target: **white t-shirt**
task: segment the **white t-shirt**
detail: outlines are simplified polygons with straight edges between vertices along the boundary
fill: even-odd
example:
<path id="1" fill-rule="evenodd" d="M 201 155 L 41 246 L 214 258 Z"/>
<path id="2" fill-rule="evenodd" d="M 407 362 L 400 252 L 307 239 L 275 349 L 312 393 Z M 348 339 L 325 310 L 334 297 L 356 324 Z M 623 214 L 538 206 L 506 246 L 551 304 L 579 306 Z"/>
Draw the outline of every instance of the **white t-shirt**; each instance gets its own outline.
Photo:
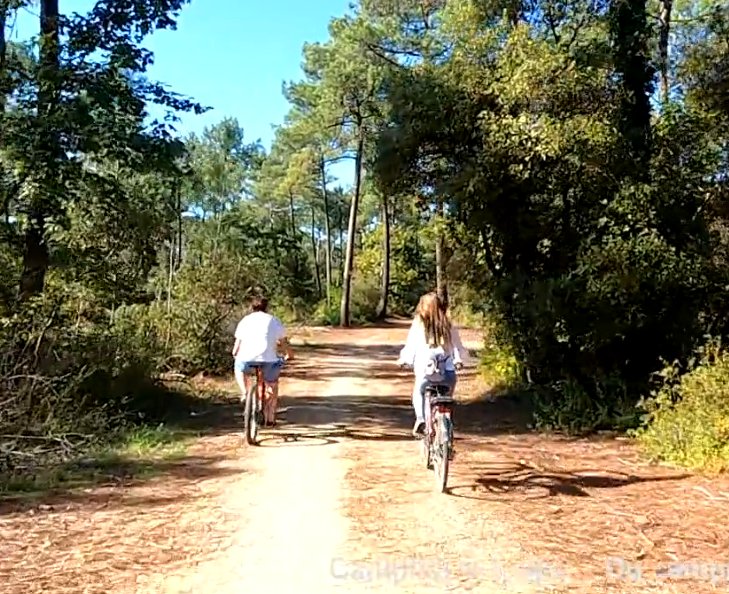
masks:
<path id="1" fill-rule="evenodd" d="M 277 343 L 286 336 L 285 327 L 279 319 L 266 312 L 254 312 L 242 318 L 238 324 L 235 333 L 235 338 L 240 341 L 240 347 L 236 356 L 236 360 L 242 362 L 274 362 L 278 360 L 277 349 Z"/>

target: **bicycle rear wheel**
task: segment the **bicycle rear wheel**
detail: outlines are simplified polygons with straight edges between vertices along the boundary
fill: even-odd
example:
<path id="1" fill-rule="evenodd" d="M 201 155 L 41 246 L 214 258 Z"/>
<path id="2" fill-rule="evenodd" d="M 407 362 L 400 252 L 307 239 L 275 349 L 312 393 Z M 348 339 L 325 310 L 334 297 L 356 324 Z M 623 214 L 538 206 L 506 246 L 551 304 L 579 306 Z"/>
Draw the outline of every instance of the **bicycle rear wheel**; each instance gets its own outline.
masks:
<path id="1" fill-rule="evenodd" d="M 249 445 L 257 445 L 258 425 L 257 403 L 258 385 L 257 381 L 253 380 L 246 396 L 244 411 L 244 430 L 246 443 Z"/>
<path id="2" fill-rule="evenodd" d="M 434 449 L 434 466 L 437 491 L 443 494 L 446 490 L 450 463 L 451 438 L 452 432 L 450 417 L 443 415 L 438 416 L 436 426 L 436 445 Z"/>

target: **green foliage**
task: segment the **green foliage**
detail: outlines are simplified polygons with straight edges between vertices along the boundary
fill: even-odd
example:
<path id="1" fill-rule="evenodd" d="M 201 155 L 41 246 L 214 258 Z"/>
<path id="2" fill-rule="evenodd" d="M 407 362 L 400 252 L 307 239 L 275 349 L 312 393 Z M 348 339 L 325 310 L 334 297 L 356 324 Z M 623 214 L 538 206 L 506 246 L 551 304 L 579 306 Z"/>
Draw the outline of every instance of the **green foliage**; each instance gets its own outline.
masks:
<path id="1" fill-rule="evenodd" d="M 0 378 L 3 394 L 9 396 L 4 402 L 0 425 L 3 434 L 40 436 L 70 433 L 83 437 L 116 432 L 127 423 L 135 423 L 142 416 L 159 418 L 166 413 L 163 390 L 152 380 L 152 361 L 148 351 L 131 342 L 121 328 L 83 321 L 78 316 L 77 304 L 66 296 L 51 293 L 28 303 L 23 310 L 0 319 Z"/>
<path id="2" fill-rule="evenodd" d="M 669 104 L 658 114 L 649 113 L 653 66 L 647 52 L 651 33 L 644 3 L 579 3 L 555 12 L 550 24 L 534 18 L 530 8 L 501 17 L 475 2 L 466 0 L 435 7 L 436 23 L 426 34 L 451 50 L 445 55 L 392 69 L 386 89 L 390 122 L 380 135 L 374 171 L 381 186 L 394 188 L 402 196 L 421 195 L 425 203 L 443 201 L 450 220 L 450 240 L 460 240 L 459 268 L 469 270 L 461 276 L 474 289 L 491 298 L 504 333 L 499 344 L 486 349 L 493 376 L 516 373 L 508 362 L 515 362 L 531 383 L 538 425 L 580 430 L 635 424 L 634 404 L 663 358 L 686 359 L 707 330 L 726 326 L 725 294 L 729 276 L 722 250 L 726 247 L 726 175 L 726 134 L 714 127 L 719 117 L 689 102 Z M 403 28 L 383 34 L 382 46 L 402 42 Z M 547 1 L 537 11 L 555 6 Z"/>
<path id="3" fill-rule="evenodd" d="M 639 416 L 635 409 L 636 398 L 628 389 L 620 374 L 606 377 L 598 376 L 594 377 L 591 384 L 586 381 L 579 382 L 571 378 L 556 381 L 550 384 L 539 384 L 527 387 L 527 393 L 531 394 L 534 406 L 535 424 L 536 428 L 564 430 L 572 434 L 579 434 L 602 430 L 625 430 L 638 426 Z"/>
<path id="4" fill-rule="evenodd" d="M 408 315 L 413 311 L 421 295 L 431 290 L 434 284 L 434 270 L 433 241 L 426 237 L 425 242 L 422 237 L 422 231 L 413 225 L 401 224 L 394 227 L 391 231 L 390 274 L 390 310 L 393 314 Z M 378 279 L 381 274 L 383 257 L 383 239 L 384 227 L 380 224 L 370 231 L 364 233 L 361 250 L 355 262 L 356 278 Z M 374 291 L 374 284 L 370 283 L 374 301 L 372 308 L 373 312 L 379 296 Z M 355 301 L 359 291 L 354 291 Z M 360 282 L 359 288 L 364 288 Z"/>
<path id="5" fill-rule="evenodd" d="M 580 431 L 636 424 L 636 396 L 646 393 L 662 360 L 687 361 L 706 334 L 724 337 L 729 333 L 729 222 L 726 6 L 714 0 L 678 3 L 668 37 L 652 29 L 645 0 L 512 3 L 361 0 L 348 15 L 330 21 L 330 39 L 303 48 L 304 79 L 284 86 L 290 109 L 269 150 L 250 140 L 232 117 L 183 140 L 167 124 L 145 121 L 150 102 L 175 111 L 203 111 L 202 107 L 143 77 L 153 56 L 139 44 L 152 30 L 172 28 L 185 0 L 133 0 L 120 12 L 114 2 L 99 1 L 88 14 L 63 15 L 59 47 L 47 18 L 40 42 L 7 43 L 0 79 L 0 268 L 0 380 L 3 394 L 13 394 L 0 413 L 1 432 L 39 437 L 72 431 L 94 436 L 163 416 L 170 403 L 155 379 L 161 371 L 228 373 L 233 329 L 252 290 L 264 290 L 280 318 L 346 325 L 347 302 L 354 322 L 371 322 L 388 296 L 388 312 L 409 315 L 422 293 L 447 286 L 454 319 L 486 327 L 483 374 L 494 387 L 531 393 L 538 426 Z M 698 427 L 698 412 L 662 403 L 642 435 L 655 445 L 676 427 Z M 717 358 L 685 376 L 680 402 L 700 401 L 699 388 L 720 380 L 724 363 Z M 709 437 L 680 441 L 684 463 L 702 464 L 723 447 L 718 429 Z M 336 187 L 331 166 L 345 158 L 363 164 L 364 182 L 351 189 Z M 656 66 L 667 90 L 659 110 L 650 108 Z M 385 220 L 389 221 L 389 253 L 385 248 Z M 9 5 L 8 18 L 26 3 Z M 724 409 L 707 405 L 718 420 Z"/>
<path id="6" fill-rule="evenodd" d="M 156 379 L 156 344 L 115 324 L 110 313 L 121 304 L 150 301 L 144 289 L 158 263 L 159 248 L 171 239 L 180 214 L 178 190 L 182 183 L 184 147 L 166 124 L 146 121 L 148 103 L 176 111 L 203 111 L 202 107 L 144 77 L 152 54 L 139 45 L 154 30 L 173 28 L 184 0 L 157 2 L 133 0 L 120 13 L 118 3 L 100 1 L 87 13 L 56 15 L 44 11 L 38 23 L 41 35 L 30 42 L 2 44 L 0 83 L 0 129 L 4 138 L 0 158 L 0 264 L 5 274 L 0 285 L 0 392 L 3 396 L 0 432 L 8 437 L 2 447 L 3 472 L 32 471 L 42 458 L 65 458 L 99 440 L 110 439 L 137 422 L 164 417 L 172 403 Z M 12 22 L 16 11 L 25 9 L 27 2 L 15 2 L 5 5 L 3 23 Z"/>
<path id="7" fill-rule="evenodd" d="M 716 343 L 709 343 L 686 371 L 676 364 L 666 366 L 662 372 L 663 386 L 642 402 L 642 406 L 646 412 L 643 425 L 635 434 L 646 452 L 656 459 L 696 469 L 710 471 L 722 471 L 729 468 L 729 354 Z"/>
<path id="8" fill-rule="evenodd" d="M 350 312 L 350 322 L 355 325 L 360 325 L 372 322 L 375 318 L 377 302 L 379 298 L 379 284 L 367 277 L 358 275 L 353 282 L 353 293 Z M 340 325 L 340 313 L 341 287 L 335 287 L 332 292 L 332 299 L 329 305 L 323 300 L 317 304 L 307 321 L 315 325 L 332 326 Z"/>
<path id="9" fill-rule="evenodd" d="M 510 344 L 503 334 L 503 324 L 494 316 L 486 317 L 483 324 L 484 342 L 479 364 L 480 372 L 484 380 L 492 391 L 499 393 L 518 390 L 522 383 L 522 371 L 518 359 L 514 353 Z"/>
<path id="10" fill-rule="evenodd" d="M 160 460 L 171 461 L 184 455 L 189 434 L 173 430 L 163 424 L 158 425 L 143 425 L 108 435 L 106 443 L 89 444 L 81 451 L 76 452 L 69 460 L 61 464 L 50 464 L 32 469 L 32 473 L 9 472 L 5 469 L 0 469 L 0 493 L 18 494 L 23 492 L 26 496 L 43 495 L 50 489 L 85 487 L 108 481 L 110 477 L 121 476 L 127 479 L 131 476 L 138 479 L 158 473 L 166 466 L 157 464 Z"/>

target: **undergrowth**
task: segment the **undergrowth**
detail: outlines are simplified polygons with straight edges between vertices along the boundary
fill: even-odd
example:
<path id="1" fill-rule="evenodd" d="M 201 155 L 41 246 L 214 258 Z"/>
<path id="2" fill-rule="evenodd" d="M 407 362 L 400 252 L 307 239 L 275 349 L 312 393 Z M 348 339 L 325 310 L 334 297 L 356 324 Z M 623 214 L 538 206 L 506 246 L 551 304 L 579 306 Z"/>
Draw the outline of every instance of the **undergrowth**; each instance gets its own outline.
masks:
<path id="1" fill-rule="evenodd" d="M 193 433 L 175 429 L 161 424 L 157 426 L 142 426 L 120 432 L 108 441 L 99 441 L 78 449 L 64 461 L 47 462 L 34 467 L 32 472 L 0 472 L 0 496 L 18 494 L 32 495 L 46 493 L 50 491 L 75 489 L 122 479 L 137 479 L 151 477 L 165 469 L 164 463 L 184 458 L 190 440 L 194 437 Z"/>
<path id="2" fill-rule="evenodd" d="M 711 473 L 729 470 L 729 352 L 716 342 L 711 342 L 699 352 L 699 356 L 682 369 L 678 364 L 667 365 L 662 372 L 663 386 L 640 404 L 645 412 L 643 426 L 632 433 L 648 455 L 657 460 Z"/>

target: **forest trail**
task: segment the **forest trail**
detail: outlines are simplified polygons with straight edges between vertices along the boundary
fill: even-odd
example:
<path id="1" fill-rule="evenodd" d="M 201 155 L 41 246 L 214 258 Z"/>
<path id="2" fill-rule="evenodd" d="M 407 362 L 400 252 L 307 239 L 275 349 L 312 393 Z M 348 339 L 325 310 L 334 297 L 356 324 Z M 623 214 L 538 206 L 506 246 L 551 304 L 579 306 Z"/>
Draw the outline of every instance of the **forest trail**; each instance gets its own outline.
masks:
<path id="1" fill-rule="evenodd" d="M 628 442 L 616 438 L 569 439 L 526 432 L 516 404 L 485 398 L 472 370 L 465 371 L 456 393 L 462 401 L 455 415 L 457 452 L 447 494 L 434 493 L 432 474 L 420 465 L 417 443 L 411 436 L 410 377 L 393 364 L 408 329 L 398 322 L 382 328 L 297 330 L 297 358 L 283 371 L 281 427 L 263 432 L 260 447 L 242 446 L 239 405 L 224 403 L 208 430 L 183 459 L 169 463 L 160 476 L 85 489 L 30 507 L 0 506 L 0 575 L 5 593 L 128 592 L 155 594 L 268 592 L 484 592 L 710 592 L 729 588 L 729 538 L 727 534 L 729 485 L 642 463 Z M 660 572 L 679 567 L 696 574 L 668 577 Z M 463 332 L 468 348 L 479 347 L 478 334 Z M 221 387 L 234 396 L 234 383 L 226 381 Z"/>

